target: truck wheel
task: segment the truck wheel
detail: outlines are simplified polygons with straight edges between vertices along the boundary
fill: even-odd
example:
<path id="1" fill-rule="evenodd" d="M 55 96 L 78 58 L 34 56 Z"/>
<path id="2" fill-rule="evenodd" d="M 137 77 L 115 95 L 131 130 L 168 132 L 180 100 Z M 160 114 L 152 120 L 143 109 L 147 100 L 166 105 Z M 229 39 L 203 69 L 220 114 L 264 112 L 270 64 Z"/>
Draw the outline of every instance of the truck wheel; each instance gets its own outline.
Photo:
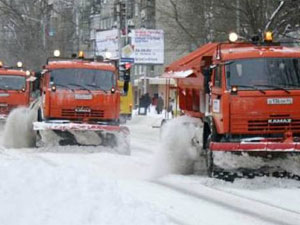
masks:
<path id="1" fill-rule="evenodd" d="M 40 122 L 43 120 L 42 115 L 41 109 L 39 107 L 37 114 L 37 121 Z"/>

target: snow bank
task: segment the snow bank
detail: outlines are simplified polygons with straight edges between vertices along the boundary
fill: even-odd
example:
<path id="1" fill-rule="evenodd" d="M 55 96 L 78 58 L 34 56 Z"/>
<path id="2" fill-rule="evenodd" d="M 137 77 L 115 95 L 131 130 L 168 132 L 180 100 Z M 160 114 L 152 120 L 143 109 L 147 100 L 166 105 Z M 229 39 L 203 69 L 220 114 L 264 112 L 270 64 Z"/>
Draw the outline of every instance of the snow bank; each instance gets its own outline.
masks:
<path id="1" fill-rule="evenodd" d="M 3 139 L 2 142 L 5 147 L 10 148 L 19 148 L 34 147 L 35 145 L 35 133 L 33 130 L 32 126 L 33 121 L 37 118 L 37 114 L 35 109 L 33 109 L 21 107 L 21 108 L 14 109 L 9 115 L 6 122 L 4 129 Z"/>
<path id="2" fill-rule="evenodd" d="M 171 224 L 167 217 L 166 217 L 151 205 L 143 201 L 137 200 L 134 195 L 130 190 L 124 190 L 121 184 L 132 181 L 119 180 L 111 178 L 104 178 L 100 172 L 79 161 L 81 157 L 77 157 L 76 163 L 68 163 L 68 157 L 63 157 L 67 162 L 61 163 L 57 160 L 52 161 L 50 157 L 45 158 L 41 155 L 23 153 L 12 150 L 8 150 L 5 152 L 1 152 L 0 163 L 0 220 L 2 224 L 19 225 L 17 224 L 44 225 L 62 224 L 83 225 L 93 224 L 104 225 L 139 225 L 143 224 L 152 225 L 156 225 Z"/>
<path id="3" fill-rule="evenodd" d="M 202 143 L 202 124 L 199 120 L 192 118 L 184 116 L 185 117 L 180 117 L 167 122 L 164 126 L 161 131 L 161 140 L 160 147 L 161 148 L 157 149 L 153 164 L 154 166 L 153 177 L 160 176 L 172 173 L 187 174 L 194 172 L 194 165 L 199 159 L 200 152 L 201 148 L 195 147 L 192 143 L 192 139 L 196 140 L 200 143 Z"/>

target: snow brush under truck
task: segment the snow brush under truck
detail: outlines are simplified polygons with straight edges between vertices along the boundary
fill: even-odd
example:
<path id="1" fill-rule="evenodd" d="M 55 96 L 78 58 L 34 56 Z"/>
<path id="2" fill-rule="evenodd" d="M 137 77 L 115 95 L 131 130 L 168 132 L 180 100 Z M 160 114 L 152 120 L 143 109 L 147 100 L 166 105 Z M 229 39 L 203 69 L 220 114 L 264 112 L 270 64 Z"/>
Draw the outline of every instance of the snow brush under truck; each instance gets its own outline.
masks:
<path id="1" fill-rule="evenodd" d="M 120 93 L 117 83 L 117 70 L 115 66 L 109 63 L 96 61 L 93 59 L 86 59 L 81 55 L 77 58 L 62 58 L 58 57 L 49 59 L 40 75 L 41 102 L 38 111 L 37 120 L 33 125 L 34 129 L 44 142 L 54 135 L 57 138 L 60 145 L 89 145 L 96 146 L 100 145 L 120 148 L 120 153 L 129 154 L 129 131 L 127 127 L 119 126 L 120 100 Z"/>
<path id="2" fill-rule="evenodd" d="M 174 62 L 167 67 L 163 76 L 176 79 L 178 85 L 179 105 L 184 114 L 200 120 L 203 124 L 202 132 L 203 142 L 199 144 L 206 159 L 206 169 L 210 177 L 214 176 L 220 168 L 215 165 L 214 156 L 216 152 L 230 152 L 238 155 L 244 153 L 255 156 L 260 156 L 268 158 L 285 157 L 291 155 L 297 155 L 300 151 L 300 47 L 286 47 L 272 41 L 272 34 L 267 31 L 264 42 L 241 42 L 234 40 L 224 43 L 208 43 L 186 56 Z M 236 39 L 237 35 L 231 34 Z"/>

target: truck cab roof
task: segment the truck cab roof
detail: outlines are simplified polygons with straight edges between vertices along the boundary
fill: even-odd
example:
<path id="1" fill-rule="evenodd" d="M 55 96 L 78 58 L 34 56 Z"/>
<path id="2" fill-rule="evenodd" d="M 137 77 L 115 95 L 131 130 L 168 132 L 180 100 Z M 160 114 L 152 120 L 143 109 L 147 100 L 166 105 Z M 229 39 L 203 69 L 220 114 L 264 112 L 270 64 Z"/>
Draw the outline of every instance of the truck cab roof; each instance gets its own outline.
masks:
<path id="1" fill-rule="evenodd" d="M 27 75 L 26 76 L 26 71 L 18 69 L 17 69 L 0 68 L 0 76 L 3 75 L 10 75 L 14 76 L 15 75 L 22 76 L 26 77 Z"/>
<path id="2" fill-rule="evenodd" d="M 101 70 L 116 71 L 116 67 L 114 65 L 107 63 L 91 61 L 76 59 L 72 60 L 68 60 L 54 61 L 47 62 L 49 63 L 44 67 L 47 69 L 54 69 L 73 68 L 79 68 L 94 69 Z"/>
<path id="3" fill-rule="evenodd" d="M 245 45 L 235 45 L 231 46 L 229 43 L 228 45 L 224 45 L 224 47 L 221 46 L 221 60 L 224 61 L 239 59 L 260 58 L 282 58 L 280 57 L 289 58 L 299 58 L 300 56 L 300 48 L 298 47 L 289 47 L 272 45 L 270 46 Z"/>
<path id="4" fill-rule="evenodd" d="M 183 57 L 169 65 L 165 70 L 167 72 L 183 71 L 191 69 L 198 72 L 203 65 L 203 59 L 206 57 L 211 58 L 210 61 L 227 61 L 239 59 L 260 58 L 276 58 L 280 57 L 293 58 L 300 58 L 300 47 L 287 47 L 274 44 L 274 45 L 269 44 L 267 45 L 256 45 L 252 43 L 209 43 L 202 46 L 193 52 Z"/>

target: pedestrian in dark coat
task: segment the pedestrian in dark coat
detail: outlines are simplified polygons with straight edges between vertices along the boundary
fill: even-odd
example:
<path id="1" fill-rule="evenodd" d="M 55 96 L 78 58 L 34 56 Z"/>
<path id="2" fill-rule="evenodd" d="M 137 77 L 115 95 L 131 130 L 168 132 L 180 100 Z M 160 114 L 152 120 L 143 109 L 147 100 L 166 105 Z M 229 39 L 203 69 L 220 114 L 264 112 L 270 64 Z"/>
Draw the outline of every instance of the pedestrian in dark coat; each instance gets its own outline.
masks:
<path id="1" fill-rule="evenodd" d="M 156 110 L 158 114 L 161 114 L 162 111 L 164 106 L 164 102 L 162 97 L 160 96 L 159 95 L 157 103 Z"/>
<path id="2" fill-rule="evenodd" d="M 151 98 L 149 94 L 150 93 L 146 93 L 144 97 L 145 105 L 146 108 L 148 109 L 151 104 Z"/>

